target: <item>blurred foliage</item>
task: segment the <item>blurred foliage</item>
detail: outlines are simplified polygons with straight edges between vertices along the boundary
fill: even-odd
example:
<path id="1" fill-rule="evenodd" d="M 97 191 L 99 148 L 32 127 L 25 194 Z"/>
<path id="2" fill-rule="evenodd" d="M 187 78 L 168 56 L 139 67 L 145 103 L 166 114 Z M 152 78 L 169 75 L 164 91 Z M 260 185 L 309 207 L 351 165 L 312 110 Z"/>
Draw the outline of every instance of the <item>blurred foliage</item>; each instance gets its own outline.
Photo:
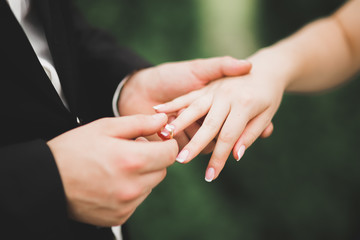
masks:
<path id="1" fill-rule="evenodd" d="M 186 165 L 176 164 L 169 168 L 167 177 L 138 209 L 128 222 L 128 228 L 133 239 L 170 239 L 174 240 L 193 239 L 244 239 L 248 240 L 277 239 L 306 240 L 319 239 L 359 239 L 360 204 L 360 156 L 357 142 L 360 131 L 360 111 L 357 106 L 360 101 L 360 81 L 353 81 L 338 89 L 322 94 L 304 96 L 286 95 L 280 108 L 274 119 L 275 132 L 269 139 L 257 141 L 246 153 L 242 161 L 238 163 L 230 158 L 218 180 L 210 184 L 204 181 L 204 173 L 209 156 L 201 157 Z M 125 0 L 121 1 L 111 0 L 94 1 L 78 0 L 79 5 L 92 23 L 109 30 L 118 38 L 120 43 L 131 47 L 154 63 L 212 55 L 210 47 L 206 53 L 199 38 L 202 30 L 199 24 L 200 5 L 191 0 L 174 1 L 158 0 Z M 332 12 L 345 1 L 339 0 L 257 0 L 256 33 L 261 46 L 266 46 L 290 34 L 308 22 Z"/>
<path id="2" fill-rule="evenodd" d="M 196 27 L 196 9 L 194 1 L 190 0 L 184 0 L 177 2 L 158 0 L 147 1 L 143 0 L 107 0 L 95 1 L 77 0 L 79 6 L 92 24 L 108 30 L 118 38 L 121 44 L 130 47 L 155 64 L 163 62 L 196 57 L 196 48 L 198 44 L 197 40 L 199 31 Z"/>

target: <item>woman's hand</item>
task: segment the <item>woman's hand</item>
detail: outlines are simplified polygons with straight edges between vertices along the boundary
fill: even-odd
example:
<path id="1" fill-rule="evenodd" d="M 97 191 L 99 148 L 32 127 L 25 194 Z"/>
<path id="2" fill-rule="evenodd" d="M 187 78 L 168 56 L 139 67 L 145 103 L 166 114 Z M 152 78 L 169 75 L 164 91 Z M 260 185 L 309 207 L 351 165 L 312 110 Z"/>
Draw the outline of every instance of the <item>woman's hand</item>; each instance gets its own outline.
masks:
<path id="1" fill-rule="evenodd" d="M 142 70 L 133 75 L 124 86 L 118 103 L 120 115 L 123 116 L 137 114 L 150 114 L 154 113 L 153 106 L 170 101 L 177 97 L 202 88 L 210 82 L 224 77 L 237 76 L 248 74 L 251 68 L 251 64 L 247 61 L 240 60 L 229 57 L 215 57 L 217 58 L 202 59 L 180 62 L 168 63 Z M 197 122 L 192 122 L 194 123 L 182 132 L 177 134 L 176 139 L 180 147 L 186 146 L 190 139 L 200 126 Z M 215 143 L 213 141 L 204 152 L 211 152 Z M 169 120 L 173 120 L 174 116 L 169 116 Z"/>
<path id="2" fill-rule="evenodd" d="M 207 168 L 205 179 L 210 182 L 217 177 L 224 166 L 226 161 L 232 150 L 235 159 L 240 160 L 247 148 L 261 135 L 266 137 L 271 134 L 273 127 L 271 120 L 280 105 L 281 100 L 285 86 L 276 80 L 276 76 L 270 72 L 260 70 L 261 66 L 244 77 L 230 77 L 209 83 L 206 87 L 189 93 L 183 96 L 177 98 L 170 102 L 154 107 L 158 112 L 171 113 L 181 111 L 177 118 L 166 127 L 173 130 L 174 136 L 198 120 L 204 118 L 203 122 L 200 128 L 194 135 L 188 144 L 182 150 L 177 157 L 177 161 L 183 163 L 187 163 L 199 154 L 213 139 L 217 138 L 216 145 Z"/>

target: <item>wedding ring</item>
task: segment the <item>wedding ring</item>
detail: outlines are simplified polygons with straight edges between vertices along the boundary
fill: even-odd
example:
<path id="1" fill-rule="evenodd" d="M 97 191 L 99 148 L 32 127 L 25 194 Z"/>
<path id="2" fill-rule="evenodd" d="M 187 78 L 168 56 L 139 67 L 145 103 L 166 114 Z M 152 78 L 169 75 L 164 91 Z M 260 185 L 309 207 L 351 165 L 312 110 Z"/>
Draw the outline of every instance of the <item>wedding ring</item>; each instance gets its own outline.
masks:
<path id="1" fill-rule="evenodd" d="M 172 139 L 174 135 L 174 131 L 175 127 L 171 125 L 167 124 L 165 127 L 165 128 L 169 133 L 169 139 Z"/>

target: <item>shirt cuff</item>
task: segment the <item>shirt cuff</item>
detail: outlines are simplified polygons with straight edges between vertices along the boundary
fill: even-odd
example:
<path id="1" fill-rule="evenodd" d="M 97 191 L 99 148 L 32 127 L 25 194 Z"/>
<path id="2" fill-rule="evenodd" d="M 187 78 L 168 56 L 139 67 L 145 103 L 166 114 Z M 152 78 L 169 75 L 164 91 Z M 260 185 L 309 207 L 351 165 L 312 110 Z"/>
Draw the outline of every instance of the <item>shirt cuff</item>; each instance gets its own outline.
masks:
<path id="1" fill-rule="evenodd" d="M 112 103 L 113 113 L 115 117 L 120 117 L 120 114 L 118 108 L 118 102 L 120 95 L 121 91 L 123 87 L 130 77 L 132 75 L 127 75 L 119 84 L 114 94 Z"/>

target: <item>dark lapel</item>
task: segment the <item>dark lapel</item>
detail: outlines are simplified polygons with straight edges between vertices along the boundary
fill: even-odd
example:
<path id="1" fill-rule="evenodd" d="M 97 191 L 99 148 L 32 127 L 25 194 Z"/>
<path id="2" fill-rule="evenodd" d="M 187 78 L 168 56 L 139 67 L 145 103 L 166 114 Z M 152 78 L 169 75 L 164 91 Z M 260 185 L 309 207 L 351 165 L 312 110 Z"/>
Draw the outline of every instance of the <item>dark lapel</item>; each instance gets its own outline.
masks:
<path id="1" fill-rule="evenodd" d="M 48 42 L 49 46 L 54 62 L 55 67 L 59 76 L 63 91 L 72 113 L 77 114 L 77 86 L 76 82 L 77 72 L 74 52 L 72 48 L 73 46 L 72 41 L 70 21 L 70 13 L 67 8 L 67 1 L 63 0 L 32 0 L 38 13 L 40 20 L 43 24 L 44 29 Z"/>
<path id="2" fill-rule="evenodd" d="M 30 81 L 34 84 L 34 88 L 28 90 L 34 92 L 34 94 L 44 94 L 51 101 L 55 102 L 59 107 L 64 108 L 64 107 L 56 91 L 48 78 L 39 61 L 33 49 L 24 32 L 12 12 L 6 1 L 7 0 L 0 0 L 0 31 L 4 34 L 1 34 L 0 47 L 2 56 L 0 56 L 3 60 L 1 61 L 7 61 L 17 67 L 27 78 L 21 79 L 15 79 L 15 81 L 19 81 L 19 86 L 24 85 L 20 82 Z M 12 79 L 11 75 L 9 79 Z M 5 79 L 1 80 L 5 82 Z M 4 67 L 6 67 L 6 62 Z"/>

